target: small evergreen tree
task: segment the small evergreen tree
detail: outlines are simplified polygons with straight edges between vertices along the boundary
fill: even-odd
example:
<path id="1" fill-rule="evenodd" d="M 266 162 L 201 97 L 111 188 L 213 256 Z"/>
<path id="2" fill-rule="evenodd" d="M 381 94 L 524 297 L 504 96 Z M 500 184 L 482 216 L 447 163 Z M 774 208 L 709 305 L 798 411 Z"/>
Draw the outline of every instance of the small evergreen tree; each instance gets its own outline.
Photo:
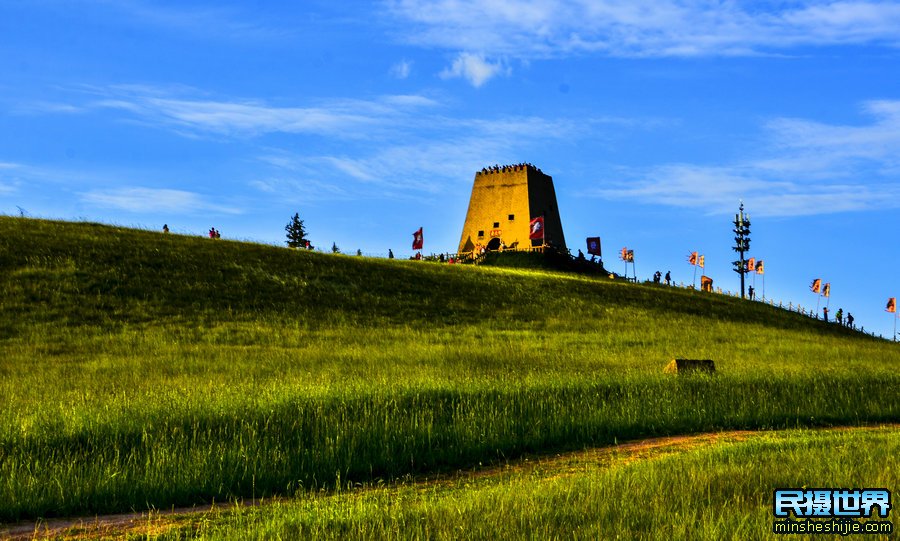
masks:
<path id="1" fill-rule="evenodd" d="M 334 242 L 332 248 L 332 252 L 336 254 L 340 253 L 340 250 L 336 244 L 336 242 Z"/>
<path id="2" fill-rule="evenodd" d="M 286 243 L 288 247 L 295 248 L 300 248 L 305 247 L 307 241 L 306 236 L 306 231 L 304 225 L 304 221 L 299 218 L 299 213 L 295 213 L 295 214 L 285 227 L 286 235 L 287 239 Z"/>

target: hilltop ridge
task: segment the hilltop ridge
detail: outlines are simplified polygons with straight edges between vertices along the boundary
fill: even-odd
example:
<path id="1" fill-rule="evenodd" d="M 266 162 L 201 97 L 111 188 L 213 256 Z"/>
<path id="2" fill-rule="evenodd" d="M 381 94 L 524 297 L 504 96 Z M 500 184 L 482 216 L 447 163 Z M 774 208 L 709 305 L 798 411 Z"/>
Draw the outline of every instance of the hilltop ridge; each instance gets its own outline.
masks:
<path id="1" fill-rule="evenodd" d="M 299 319 L 311 327 L 349 319 L 361 325 L 406 325 L 416 322 L 455 325 L 493 321 L 542 322 L 575 311 L 598 323 L 613 319 L 636 321 L 628 312 L 690 316 L 702 321 L 728 321 L 862 338 L 851 332 L 758 303 L 681 289 L 628 284 L 601 276 L 582 276 L 542 270 L 491 269 L 318 253 L 244 242 L 215 240 L 102 225 L 1 217 L 0 222 L 0 265 L 4 278 L 0 282 L 7 292 L 0 324 L 7 334 L 11 328 L 37 322 L 73 325 L 142 323 L 158 318 L 200 317 L 204 319 L 256 317 L 263 313 L 278 318 Z"/>

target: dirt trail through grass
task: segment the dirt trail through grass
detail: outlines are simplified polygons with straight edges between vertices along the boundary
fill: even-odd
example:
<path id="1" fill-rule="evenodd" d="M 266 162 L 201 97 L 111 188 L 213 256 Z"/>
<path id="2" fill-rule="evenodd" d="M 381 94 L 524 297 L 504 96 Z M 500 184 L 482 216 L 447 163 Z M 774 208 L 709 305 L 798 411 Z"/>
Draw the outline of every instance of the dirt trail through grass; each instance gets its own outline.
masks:
<path id="1" fill-rule="evenodd" d="M 498 480 L 506 476 L 534 472 L 545 478 L 573 476 L 584 470 L 586 464 L 602 467 L 620 466 L 630 462 L 685 452 L 718 444 L 739 442 L 773 433 L 765 431 L 736 430 L 710 433 L 662 437 L 626 442 L 616 445 L 550 455 L 528 455 L 507 463 L 459 471 L 454 473 L 425 476 L 398 481 L 396 485 L 411 486 L 424 490 L 444 485 L 451 488 L 463 481 L 472 482 Z M 155 536 L 202 520 L 213 511 L 221 512 L 237 506 L 250 507 L 270 504 L 273 499 L 261 500 L 246 500 L 230 503 L 89 517 L 65 518 L 0 526 L 0 539 L 18 540 L 37 539 L 106 539 L 130 536 Z M 888 428 L 900 430 L 900 422 L 873 426 L 849 426 L 810 430 L 831 431 L 858 431 Z M 371 486 L 365 485 L 352 490 L 367 491 Z"/>

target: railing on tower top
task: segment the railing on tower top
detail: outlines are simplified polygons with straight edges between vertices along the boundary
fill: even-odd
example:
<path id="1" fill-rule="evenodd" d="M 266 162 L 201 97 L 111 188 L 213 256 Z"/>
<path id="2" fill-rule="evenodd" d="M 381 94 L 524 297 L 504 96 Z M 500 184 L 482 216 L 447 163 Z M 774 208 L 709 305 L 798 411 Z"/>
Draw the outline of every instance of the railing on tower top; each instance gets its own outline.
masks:
<path id="1" fill-rule="evenodd" d="M 513 247 L 501 248 L 497 250 L 484 250 L 480 252 L 473 251 L 471 252 L 462 252 L 455 254 L 450 254 L 451 258 L 460 263 L 471 264 L 479 264 L 483 262 L 487 254 L 495 252 L 499 253 L 510 252 L 532 252 L 543 253 L 548 246 L 527 246 L 525 247 Z"/>

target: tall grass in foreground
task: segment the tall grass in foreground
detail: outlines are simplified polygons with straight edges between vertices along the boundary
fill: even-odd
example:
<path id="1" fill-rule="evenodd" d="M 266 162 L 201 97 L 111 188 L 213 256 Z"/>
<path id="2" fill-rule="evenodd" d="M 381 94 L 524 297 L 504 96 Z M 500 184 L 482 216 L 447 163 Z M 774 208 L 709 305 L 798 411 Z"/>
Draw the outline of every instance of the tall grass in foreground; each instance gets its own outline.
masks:
<path id="1" fill-rule="evenodd" d="M 882 487 L 896 492 L 900 483 L 895 457 L 900 456 L 900 432 L 874 430 L 857 432 L 794 432 L 759 435 L 737 443 L 723 443 L 706 448 L 670 452 L 660 457 L 633 462 L 625 458 L 608 463 L 589 458 L 568 460 L 563 469 L 552 465 L 502 472 L 489 477 L 464 477 L 452 483 L 406 484 L 395 487 L 370 487 L 330 495 L 310 494 L 253 508 L 208 512 L 180 529 L 164 535 L 163 539 L 497 539 L 758 540 L 779 538 L 772 533 L 772 499 L 775 488 L 800 487 Z M 824 537 L 790 535 L 791 539 L 820 539 Z M 894 509 L 889 517 L 898 526 Z M 881 536 L 861 536 L 870 539 L 885 539 Z"/>
<path id="2" fill-rule="evenodd" d="M 839 380 L 815 376 L 798 380 L 729 377 L 676 380 L 645 376 L 595 382 L 563 381 L 538 385 L 474 384 L 458 388 L 394 389 L 389 392 L 333 389 L 323 396 L 311 396 L 271 387 L 265 396 L 244 396 L 240 384 L 234 393 L 212 401 L 200 395 L 169 393 L 165 401 L 149 408 L 147 403 L 134 404 L 106 418 L 91 417 L 4 433 L 0 466 L 0 515 L 5 520 L 27 517 L 109 512 L 152 505 L 163 507 L 254 495 L 290 494 L 307 489 L 456 468 L 549 449 L 571 449 L 648 436 L 736 428 L 775 428 L 897 420 L 900 406 L 896 398 L 900 378 L 874 380 L 864 377 Z"/>

